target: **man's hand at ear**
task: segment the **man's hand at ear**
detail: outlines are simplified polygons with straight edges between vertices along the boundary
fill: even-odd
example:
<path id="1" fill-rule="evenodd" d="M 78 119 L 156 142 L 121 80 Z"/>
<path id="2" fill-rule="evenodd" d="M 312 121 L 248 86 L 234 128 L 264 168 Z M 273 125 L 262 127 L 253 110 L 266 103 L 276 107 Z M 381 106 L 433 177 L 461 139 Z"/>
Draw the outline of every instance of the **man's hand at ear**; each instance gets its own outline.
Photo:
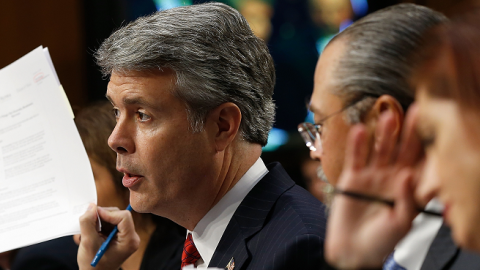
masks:
<path id="1" fill-rule="evenodd" d="M 376 132 L 381 138 L 369 157 L 367 132 L 364 125 L 356 125 L 351 129 L 347 142 L 344 168 L 335 188 L 342 191 L 353 192 L 394 201 L 393 207 L 382 203 L 362 200 L 339 194 L 335 196 L 328 221 L 325 253 L 328 262 L 337 267 L 344 269 L 351 269 L 381 267 L 385 258 L 392 252 L 396 244 L 410 229 L 412 220 L 418 214 L 416 205 L 414 201 L 414 181 L 423 156 L 421 145 L 415 133 L 414 125 L 416 114 L 416 107 L 409 111 L 404 127 L 400 144 L 393 139 L 394 127 L 394 118 L 392 112 L 387 112 L 381 115 Z"/>

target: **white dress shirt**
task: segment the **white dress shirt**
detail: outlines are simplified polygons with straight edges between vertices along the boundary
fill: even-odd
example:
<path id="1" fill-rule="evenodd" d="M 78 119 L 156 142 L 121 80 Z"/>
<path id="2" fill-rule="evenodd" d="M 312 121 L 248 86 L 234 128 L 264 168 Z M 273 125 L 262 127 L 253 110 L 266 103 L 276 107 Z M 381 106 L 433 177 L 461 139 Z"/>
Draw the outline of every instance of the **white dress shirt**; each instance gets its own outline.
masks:
<path id="1" fill-rule="evenodd" d="M 426 257 L 428 251 L 444 220 L 440 217 L 428 215 L 429 214 L 420 213 L 413 221 L 411 230 L 409 232 L 396 246 L 394 254 L 394 258 L 397 263 L 408 270 L 419 270 L 421 267 Z M 443 206 L 438 200 L 434 199 L 427 203 L 426 210 L 443 211 Z"/>
<path id="2" fill-rule="evenodd" d="M 261 158 L 260 157 L 254 164 L 235 185 L 231 190 L 227 192 L 213 208 L 201 219 L 192 232 L 187 231 L 187 235 L 191 232 L 193 241 L 201 257 L 196 264 L 197 268 L 206 268 L 209 264 L 212 258 L 216 248 L 224 232 L 234 213 L 240 204 L 253 187 L 269 172 Z"/>

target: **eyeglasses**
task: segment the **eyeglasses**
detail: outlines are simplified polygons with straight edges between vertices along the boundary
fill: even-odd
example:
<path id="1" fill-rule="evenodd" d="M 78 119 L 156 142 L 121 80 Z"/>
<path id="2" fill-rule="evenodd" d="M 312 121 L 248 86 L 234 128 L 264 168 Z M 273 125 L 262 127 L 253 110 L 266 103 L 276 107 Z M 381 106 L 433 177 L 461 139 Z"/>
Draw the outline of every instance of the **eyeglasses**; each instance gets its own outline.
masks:
<path id="1" fill-rule="evenodd" d="M 320 146 L 322 142 L 321 140 L 322 128 L 323 123 L 328 119 L 336 115 L 341 113 L 347 109 L 355 105 L 365 99 L 361 99 L 354 102 L 338 111 L 327 116 L 322 119 L 317 123 L 313 124 L 313 123 L 304 122 L 298 125 L 298 131 L 305 142 L 307 147 L 312 151 L 316 151 L 315 143 L 317 139 Z"/>
<path id="2" fill-rule="evenodd" d="M 324 121 L 333 116 L 343 111 L 342 109 L 341 111 L 337 112 L 322 119 L 319 123 L 315 124 L 312 123 L 304 122 L 298 125 L 298 131 L 303 139 L 307 147 L 312 151 L 316 151 L 315 142 L 317 139 L 321 146 L 321 141 L 322 125 Z"/>

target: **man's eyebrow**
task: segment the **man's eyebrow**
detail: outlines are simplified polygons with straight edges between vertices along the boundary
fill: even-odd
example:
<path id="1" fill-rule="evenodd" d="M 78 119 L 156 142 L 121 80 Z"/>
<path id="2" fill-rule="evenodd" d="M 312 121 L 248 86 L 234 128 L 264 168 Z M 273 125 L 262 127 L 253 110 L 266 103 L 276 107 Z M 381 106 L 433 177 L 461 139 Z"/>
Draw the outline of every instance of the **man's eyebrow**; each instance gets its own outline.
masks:
<path id="1" fill-rule="evenodd" d="M 105 95 L 105 96 L 113 106 L 114 103 L 108 94 Z"/>
<path id="2" fill-rule="evenodd" d="M 315 115 L 320 118 L 323 118 L 323 112 L 322 114 L 321 110 L 311 103 L 311 101 L 306 105 L 307 109 Z"/>
<path id="3" fill-rule="evenodd" d="M 135 97 L 127 97 L 123 98 L 122 103 L 126 105 L 138 105 L 151 108 L 155 108 L 154 109 L 158 107 L 159 106 L 155 104 L 150 102 L 139 96 Z M 107 93 L 106 97 L 113 105 L 115 104 L 110 96 Z"/>
<path id="4" fill-rule="evenodd" d="M 157 107 L 153 103 L 149 102 L 143 98 L 141 97 L 126 97 L 121 101 L 126 105 L 139 105 L 147 107 L 153 108 Z"/>

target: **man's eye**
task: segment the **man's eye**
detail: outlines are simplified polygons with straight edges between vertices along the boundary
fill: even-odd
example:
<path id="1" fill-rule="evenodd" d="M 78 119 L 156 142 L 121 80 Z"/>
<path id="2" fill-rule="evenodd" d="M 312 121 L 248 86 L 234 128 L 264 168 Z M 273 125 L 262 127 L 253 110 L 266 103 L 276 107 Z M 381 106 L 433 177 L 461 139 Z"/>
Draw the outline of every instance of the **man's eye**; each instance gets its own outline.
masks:
<path id="1" fill-rule="evenodd" d="M 150 116 L 146 114 L 141 112 L 137 112 L 138 117 L 141 122 L 147 121 L 151 118 Z"/>
<path id="2" fill-rule="evenodd" d="M 118 109 L 114 108 L 113 107 L 112 111 L 116 119 L 118 119 L 120 116 L 120 111 Z"/>

